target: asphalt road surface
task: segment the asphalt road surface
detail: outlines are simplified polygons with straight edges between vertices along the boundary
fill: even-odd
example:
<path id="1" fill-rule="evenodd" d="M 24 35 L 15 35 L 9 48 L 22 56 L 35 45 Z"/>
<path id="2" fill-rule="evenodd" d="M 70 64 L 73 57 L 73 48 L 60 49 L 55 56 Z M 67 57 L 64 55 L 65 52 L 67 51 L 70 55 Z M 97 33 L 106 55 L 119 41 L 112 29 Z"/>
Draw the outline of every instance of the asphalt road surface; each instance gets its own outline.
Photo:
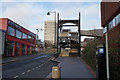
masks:
<path id="1" fill-rule="evenodd" d="M 58 64 L 59 63 L 50 61 L 50 58 L 54 55 L 48 54 L 40 56 L 27 60 L 19 61 L 8 64 L 3 65 L 2 68 L 2 76 L 3 80 L 5 78 L 44 78 L 52 71 L 52 67 Z"/>

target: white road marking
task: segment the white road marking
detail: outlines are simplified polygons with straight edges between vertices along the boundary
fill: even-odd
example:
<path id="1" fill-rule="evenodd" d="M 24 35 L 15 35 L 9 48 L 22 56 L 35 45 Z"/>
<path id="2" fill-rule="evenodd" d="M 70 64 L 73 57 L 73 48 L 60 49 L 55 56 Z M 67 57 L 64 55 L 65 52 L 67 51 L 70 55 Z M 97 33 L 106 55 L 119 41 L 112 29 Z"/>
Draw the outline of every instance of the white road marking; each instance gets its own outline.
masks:
<path id="1" fill-rule="evenodd" d="M 18 76 L 14 76 L 16 77 L 12 77 L 14 78 L 18 78 Z"/>
<path id="2" fill-rule="evenodd" d="M 45 65 L 48 61 L 42 64 L 41 65 L 41 66 Z"/>
<path id="3" fill-rule="evenodd" d="M 34 68 L 31 69 L 34 70 Z"/>
<path id="4" fill-rule="evenodd" d="M 24 72 L 21 74 L 24 75 L 26 73 Z"/>
<path id="5" fill-rule="evenodd" d="M 49 58 L 48 61 L 49 61 L 53 58 Z"/>
<path id="6" fill-rule="evenodd" d="M 42 64 L 37 67 L 36 68 L 40 67 L 48 62 L 49 60 L 48 61 Z M 18 78 L 20 76 L 14 76 L 16 77 L 12 77 L 14 78 Z M 24 72 L 20 74 L 24 75 L 26 73 Z M 30 72 L 32 70 L 27 70 L 27 72 Z M 34 70 L 34 68 L 31 69 Z"/>
<path id="7" fill-rule="evenodd" d="M 36 68 L 38 68 L 37 66 Z"/>
<path id="8" fill-rule="evenodd" d="M 30 72 L 30 70 L 27 70 L 27 72 Z"/>

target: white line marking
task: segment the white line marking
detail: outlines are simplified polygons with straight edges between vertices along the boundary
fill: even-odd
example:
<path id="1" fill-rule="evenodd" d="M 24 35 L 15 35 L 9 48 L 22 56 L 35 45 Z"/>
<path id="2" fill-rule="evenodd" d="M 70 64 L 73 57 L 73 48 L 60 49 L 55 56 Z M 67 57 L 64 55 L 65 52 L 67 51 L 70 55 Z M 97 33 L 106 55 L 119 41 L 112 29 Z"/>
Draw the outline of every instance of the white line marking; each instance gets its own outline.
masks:
<path id="1" fill-rule="evenodd" d="M 47 62 L 46 62 L 42 64 L 41 65 L 41 66 L 45 65 Z"/>
<path id="2" fill-rule="evenodd" d="M 14 78 L 18 78 L 18 76 L 14 76 L 16 77 L 12 77 Z"/>
<path id="3" fill-rule="evenodd" d="M 24 72 L 21 74 L 24 75 L 26 73 Z"/>
<path id="4" fill-rule="evenodd" d="M 38 68 L 37 66 L 36 68 Z"/>
<path id="5" fill-rule="evenodd" d="M 53 58 L 49 58 L 48 61 L 52 59 Z"/>
<path id="6" fill-rule="evenodd" d="M 27 70 L 27 72 L 30 72 L 30 70 Z"/>
<path id="7" fill-rule="evenodd" d="M 31 69 L 34 70 L 34 68 Z"/>

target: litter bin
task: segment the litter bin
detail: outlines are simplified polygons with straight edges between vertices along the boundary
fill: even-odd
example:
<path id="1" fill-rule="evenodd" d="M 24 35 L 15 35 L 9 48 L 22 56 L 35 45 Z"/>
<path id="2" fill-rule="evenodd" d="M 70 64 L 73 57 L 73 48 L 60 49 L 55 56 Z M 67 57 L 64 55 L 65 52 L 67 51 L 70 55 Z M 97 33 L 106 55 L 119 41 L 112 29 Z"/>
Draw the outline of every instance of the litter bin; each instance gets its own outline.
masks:
<path id="1" fill-rule="evenodd" d="M 59 66 L 53 66 L 52 69 L 52 78 L 55 79 L 59 79 L 61 76 L 61 67 Z"/>

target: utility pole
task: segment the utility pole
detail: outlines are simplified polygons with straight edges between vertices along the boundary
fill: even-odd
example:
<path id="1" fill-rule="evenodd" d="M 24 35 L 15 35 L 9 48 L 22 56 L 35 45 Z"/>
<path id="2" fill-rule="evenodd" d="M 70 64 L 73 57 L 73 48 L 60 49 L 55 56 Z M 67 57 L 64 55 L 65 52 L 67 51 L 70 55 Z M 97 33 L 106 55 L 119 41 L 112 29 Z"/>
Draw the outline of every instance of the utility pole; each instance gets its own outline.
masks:
<path id="1" fill-rule="evenodd" d="M 39 29 L 35 29 L 37 30 L 37 45 L 38 43 L 38 35 Z"/>
<path id="2" fill-rule="evenodd" d="M 37 46 L 38 48 L 38 33 L 40 28 L 35 29 L 37 30 Z M 42 32 L 42 29 L 41 30 Z M 37 50 L 38 50 L 39 49 L 37 49 Z"/>
<path id="3" fill-rule="evenodd" d="M 79 18 L 78 22 L 79 20 L 78 24 L 78 28 L 79 38 L 78 51 L 78 56 L 81 57 L 81 28 L 80 24 L 81 20 L 80 22 L 81 16 L 80 11 L 79 13 Z"/>
<path id="4" fill-rule="evenodd" d="M 59 56 L 58 49 L 59 44 L 58 46 L 59 43 L 59 12 L 57 15 L 58 24 L 57 27 L 57 57 Z"/>

